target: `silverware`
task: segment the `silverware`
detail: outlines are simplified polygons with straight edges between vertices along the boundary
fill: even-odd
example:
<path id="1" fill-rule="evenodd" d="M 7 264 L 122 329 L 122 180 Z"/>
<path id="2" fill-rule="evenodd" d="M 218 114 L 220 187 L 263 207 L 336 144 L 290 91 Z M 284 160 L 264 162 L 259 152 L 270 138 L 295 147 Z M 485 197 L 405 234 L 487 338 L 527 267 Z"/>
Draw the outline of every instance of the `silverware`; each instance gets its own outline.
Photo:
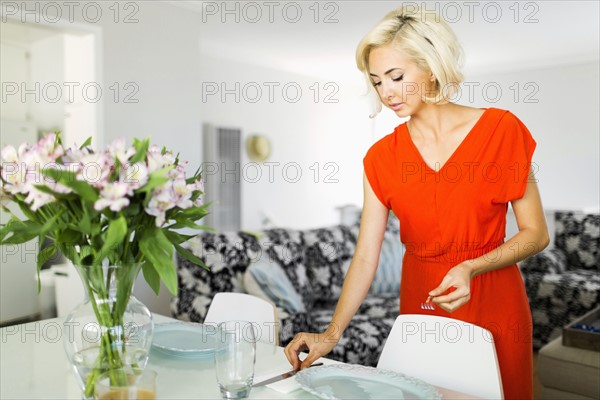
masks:
<path id="1" fill-rule="evenodd" d="M 420 308 L 423 310 L 435 310 L 435 307 L 433 303 L 431 303 L 431 301 L 432 297 L 430 295 L 425 302 L 420 303 Z"/>
<path id="2" fill-rule="evenodd" d="M 296 371 L 292 370 L 283 374 L 275 376 L 266 380 L 260 381 L 262 382 L 254 383 L 252 386 L 254 387 L 263 386 L 282 380 L 289 378 L 295 375 L 298 371 Z M 321 363 L 316 363 L 311 365 L 309 368 L 323 365 L 322 361 Z"/>

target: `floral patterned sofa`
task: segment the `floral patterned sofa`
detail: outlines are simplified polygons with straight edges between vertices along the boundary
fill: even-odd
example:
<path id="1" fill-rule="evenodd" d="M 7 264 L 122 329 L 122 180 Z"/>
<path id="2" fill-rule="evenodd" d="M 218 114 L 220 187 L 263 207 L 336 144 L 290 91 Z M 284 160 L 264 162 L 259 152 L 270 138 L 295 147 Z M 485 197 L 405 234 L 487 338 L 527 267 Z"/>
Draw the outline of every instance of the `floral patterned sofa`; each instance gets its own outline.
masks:
<path id="1" fill-rule="evenodd" d="M 268 229 L 256 234 L 244 232 L 204 233 L 188 242 L 187 246 L 211 268 L 210 272 L 183 259 L 178 259 L 179 294 L 171 304 L 172 313 L 175 318 L 202 323 L 214 295 L 219 292 L 245 292 L 268 299 L 277 306 L 280 323 L 278 332 L 281 345 L 286 345 L 298 331 L 322 331 L 330 321 L 341 290 L 344 277 L 355 249 L 358 232 L 358 222 L 352 225 L 340 225 L 312 230 Z M 367 297 L 341 339 L 329 357 L 346 362 L 375 366 L 383 345 L 399 312 L 399 290 L 403 248 L 399 239 L 399 226 L 397 218 L 390 214 L 377 273 Z"/>
<path id="2" fill-rule="evenodd" d="M 533 318 L 533 347 L 538 349 L 560 335 L 564 326 L 591 310 L 600 304 L 600 215 L 569 212 L 556 212 L 554 224 L 555 228 L 554 245 L 523 261 L 520 267 L 526 286 Z"/>

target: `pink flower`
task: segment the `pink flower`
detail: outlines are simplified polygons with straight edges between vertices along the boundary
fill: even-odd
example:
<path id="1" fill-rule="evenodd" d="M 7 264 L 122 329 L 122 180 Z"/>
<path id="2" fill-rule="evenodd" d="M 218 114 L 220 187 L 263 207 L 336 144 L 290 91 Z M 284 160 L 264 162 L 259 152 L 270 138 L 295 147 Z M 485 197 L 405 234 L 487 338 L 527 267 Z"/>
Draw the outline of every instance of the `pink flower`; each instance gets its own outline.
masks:
<path id="1" fill-rule="evenodd" d="M 124 207 L 128 206 L 130 202 L 126 195 L 130 189 L 128 185 L 122 182 L 115 182 L 113 183 L 106 183 L 100 193 L 100 198 L 95 202 L 94 207 L 97 211 L 100 211 L 107 207 L 111 210 L 117 212 L 121 211 Z"/>

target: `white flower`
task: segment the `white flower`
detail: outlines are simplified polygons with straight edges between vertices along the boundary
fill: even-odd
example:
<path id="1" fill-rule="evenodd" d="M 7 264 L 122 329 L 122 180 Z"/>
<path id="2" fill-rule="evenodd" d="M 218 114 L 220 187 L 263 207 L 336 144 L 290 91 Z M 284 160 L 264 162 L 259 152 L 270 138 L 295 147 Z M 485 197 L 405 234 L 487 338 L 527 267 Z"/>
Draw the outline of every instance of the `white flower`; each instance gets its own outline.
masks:
<path id="1" fill-rule="evenodd" d="M 2 158 L 2 162 L 13 163 L 18 163 L 19 161 L 19 156 L 14 146 L 8 145 L 3 148 L 2 149 L 0 153 Z"/>
<path id="2" fill-rule="evenodd" d="M 87 147 L 86 148 L 80 149 L 75 148 L 75 149 L 68 148 L 66 151 L 65 155 L 62 160 L 66 163 L 80 163 L 83 158 L 84 157 L 90 154 L 90 153 Z"/>
<path id="3" fill-rule="evenodd" d="M 173 156 L 172 152 L 168 151 L 163 154 L 161 149 L 157 146 L 153 144 L 148 151 L 147 155 L 148 169 L 150 173 L 151 173 L 164 167 L 172 165 L 175 161 L 175 157 Z"/>
<path id="4" fill-rule="evenodd" d="M 192 190 L 193 192 L 194 185 L 187 185 L 185 180 L 178 180 L 173 182 L 172 187 L 174 204 L 183 209 L 191 208 L 193 204 L 191 200 Z"/>
<path id="5" fill-rule="evenodd" d="M 112 183 L 106 183 L 100 194 L 101 198 L 95 202 L 94 207 L 98 212 L 107 207 L 116 212 L 129 205 L 129 200 L 126 196 L 129 189 L 128 185 L 122 182 L 116 182 Z"/>
<path id="6" fill-rule="evenodd" d="M 108 147 L 108 151 L 112 158 L 119 160 L 121 164 L 125 164 L 129 159 L 129 158 L 135 154 L 136 150 L 132 147 L 126 148 L 126 142 L 124 138 L 120 138 L 114 140 Z"/>
<path id="7" fill-rule="evenodd" d="M 193 190 L 197 190 L 203 193 L 204 193 L 204 184 L 203 179 L 198 179 L 194 184 L 195 186 Z M 202 194 L 198 196 L 194 202 L 194 206 L 199 207 L 203 205 L 203 194 Z"/>
<path id="8" fill-rule="evenodd" d="M 114 161 L 106 153 L 90 153 L 81 156 L 77 170 L 77 179 L 88 182 L 88 183 L 97 188 L 102 188 L 105 186 L 106 182 L 114 167 Z"/>
<path id="9" fill-rule="evenodd" d="M 6 183 L 4 190 L 12 194 L 18 194 L 16 193 L 27 194 L 31 186 L 27 183 L 34 180 L 33 178 L 38 175 L 33 167 L 29 169 L 27 164 L 23 159 L 26 153 L 30 152 L 25 143 L 19 147 L 18 153 L 14 147 L 9 145 L 4 147 L 1 152 L 2 161 L 0 175 Z M 43 182 L 36 182 L 41 184 Z"/>
<path id="10" fill-rule="evenodd" d="M 54 161 L 58 158 L 64 155 L 64 148 L 60 145 L 56 143 L 56 133 L 50 133 L 40 139 L 36 145 L 34 145 L 33 150 L 37 153 L 41 155 L 45 160 Z"/>
<path id="11" fill-rule="evenodd" d="M 125 183 L 130 187 L 132 191 L 137 189 L 143 186 L 148 180 L 148 169 L 145 164 L 141 162 L 139 162 L 132 164 L 128 164 L 123 168 L 121 170 L 121 181 Z"/>
<path id="12" fill-rule="evenodd" d="M 165 221 L 166 217 L 165 212 L 175 206 L 170 191 L 168 187 L 165 187 L 171 182 L 167 182 L 167 184 L 161 186 L 153 191 L 152 197 L 145 209 L 148 214 L 156 217 L 155 223 L 158 228 L 163 225 Z"/>
<path id="13" fill-rule="evenodd" d="M 31 205 L 31 211 L 35 211 L 42 206 L 55 200 L 55 199 L 52 195 L 42 192 L 36 188 L 32 185 L 29 185 L 28 195 L 25 200 L 26 203 Z"/>

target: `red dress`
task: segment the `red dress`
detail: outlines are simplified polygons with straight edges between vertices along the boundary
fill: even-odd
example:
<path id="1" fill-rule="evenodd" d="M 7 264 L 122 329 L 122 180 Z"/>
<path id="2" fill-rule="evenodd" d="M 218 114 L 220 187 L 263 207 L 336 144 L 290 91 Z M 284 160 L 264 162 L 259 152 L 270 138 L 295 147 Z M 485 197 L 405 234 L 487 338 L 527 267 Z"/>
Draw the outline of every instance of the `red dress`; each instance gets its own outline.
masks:
<path id="1" fill-rule="evenodd" d="M 401 240 L 406 248 L 403 262 L 400 295 L 400 314 L 433 314 L 470 322 L 487 329 L 493 333 L 502 379 L 505 399 L 532 399 L 532 320 L 524 285 L 517 264 L 481 274 L 471 280 L 471 301 L 450 314 L 438 308 L 434 311 L 422 311 L 419 304 L 427 299 L 428 292 L 438 286 L 449 269 L 462 261 L 478 257 L 495 249 L 504 241 L 508 203 L 523 196 L 526 188 L 532 155 L 536 144 L 527 128 L 518 118 L 508 111 L 492 108 L 486 109 L 476 124 L 444 165 L 436 172 L 425 163 L 410 136 L 406 124 L 402 124 L 371 147 L 364 158 L 365 174 L 375 194 L 400 220 Z"/>

